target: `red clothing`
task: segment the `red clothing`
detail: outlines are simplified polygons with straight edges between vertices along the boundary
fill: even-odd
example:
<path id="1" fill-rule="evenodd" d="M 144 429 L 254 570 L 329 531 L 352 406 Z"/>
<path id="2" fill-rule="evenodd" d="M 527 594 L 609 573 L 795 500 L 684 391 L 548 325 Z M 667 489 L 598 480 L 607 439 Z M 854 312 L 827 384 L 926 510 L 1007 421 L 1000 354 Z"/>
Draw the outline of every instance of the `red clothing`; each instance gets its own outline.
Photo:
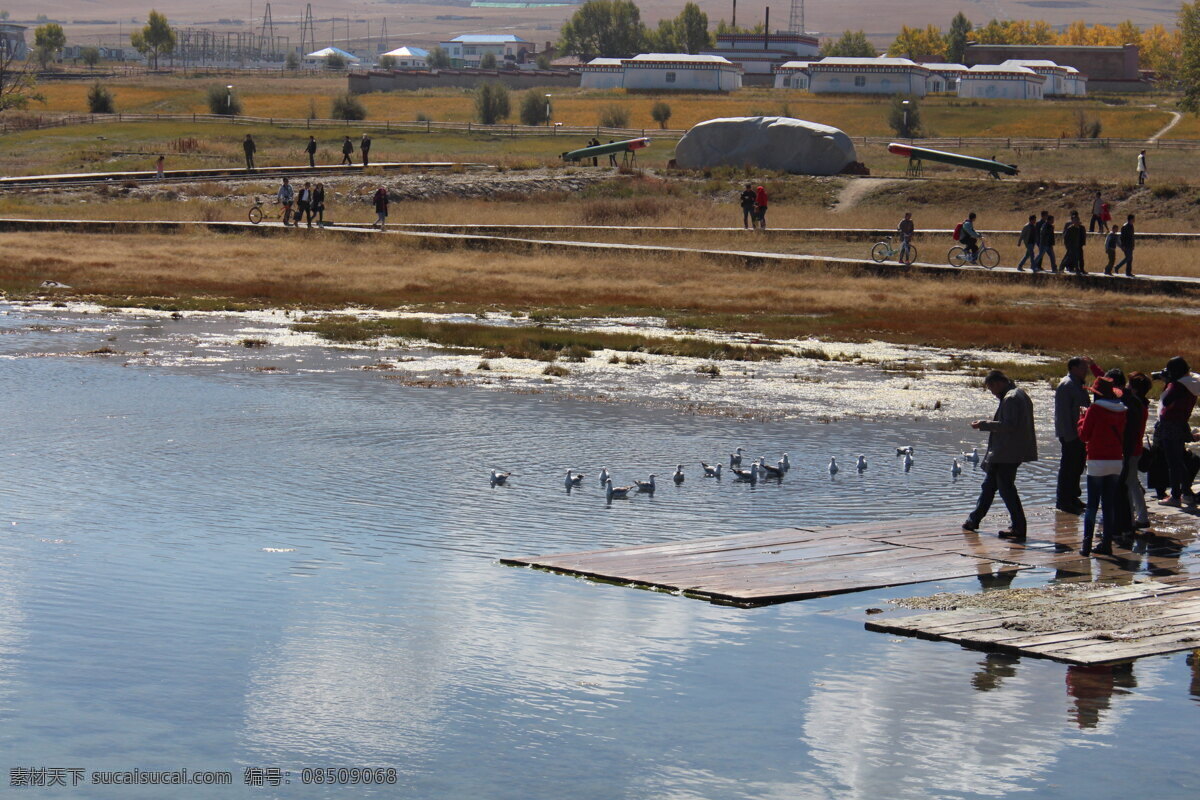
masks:
<path id="1" fill-rule="evenodd" d="M 756 197 L 755 201 L 758 206 L 765 208 L 768 206 L 768 198 L 764 187 L 759 186 L 756 191 Z"/>
<path id="2" fill-rule="evenodd" d="M 1086 444 L 1087 461 L 1122 460 L 1124 456 L 1123 447 L 1127 410 L 1120 401 L 1098 398 L 1087 409 L 1079 421 L 1077 427 L 1079 437 Z"/>
<path id="3" fill-rule="evenodd" d="M 1170 382 L 1160 397 L 1159 419 L 1187 424 L 1196 404 L 1196 397 L 1182 379 Z"/>

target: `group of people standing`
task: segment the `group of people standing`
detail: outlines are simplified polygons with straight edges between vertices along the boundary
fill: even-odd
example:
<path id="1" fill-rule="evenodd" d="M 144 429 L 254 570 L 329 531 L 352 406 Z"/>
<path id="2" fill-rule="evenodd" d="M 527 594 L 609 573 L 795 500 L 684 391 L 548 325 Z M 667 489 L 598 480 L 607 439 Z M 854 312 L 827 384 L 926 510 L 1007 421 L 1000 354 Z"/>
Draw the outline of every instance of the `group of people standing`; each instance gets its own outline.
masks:
<path id="1" fill-rule="evenodd" d="M 256 172 L 255 156 L 258 148 L 252 134 L 247 133 L 242 144 L 244 153 L 247 172 Z M 341 165 L 353 165 L 353 157 L 355 146 L 350 136 L 346 135 L 341 145 L 342 158 Z M 363 167 L 369 166 L 369 158 L 372 142 L 370 137 L 367 133 L 363 133 L 358 148 L 361 155 L 361 162 Z M 315 137 L 310 135 L 309 139 L 304 149 L 310 168 L 316 168 L 315 157 L 318 149 L 318 145 Z"/>
<path id="2" fill-rule="evenodd" d="M 1088 234 L 1098 230 L 1104 237 L 1104 247 L 1107 260 L 1104 270 L 1105 275 L 1119 274 L 1124 267 L 1126 277 L 1133 277 L 1133 260 L 1136 235 L 1134 214 L 1128 214 L 1125 223 L 1120 226 L 1113 224 L 1110 208 L 1097 190 L 1093 200 L 1092 215 L 1088 226 L 1084 227 L 1078 210 L 1070 210 L 1068 221 L 1061 231 L 1064 252 L 1061 262 L 1057 260 L 1055 249 L 1056 241 L 1055 216 L 1042 209 L 1040 216 L 1030 215 L 1026 224 L 1019 233 L 1018 242 L 1024 249 L 1024 254 L 1017 266 L 1018 271 L 1024 271 L 1027 263 L 1033 273 L 1045 271 L 1044 260 L 1049 257 L 1050 273 L 1069 272 L 1081 275 L 1088 274 L 1085 264 L 1085 247 Z M 1118 249 L 1122 255 L 1121 261 L 1116 261 Z"/>
<path id="3" fill-rule="evenodd" d="M 1190 488 L 1196 473 L 1185 445 L 1194 439 L 1189 420 L 1200 395 L 1200 377 L 1193 374 L 1183 357 L 1171 358 L 1164 369 L 1149 376 L 1137 371 L 1127 375 L 1120 369 L 1102 370 L 1092 359 L 1080 356 L 1068 360 L 1067 373 L 1055 390 L 1054 422 L 1061 449 L 1055 506 L 1062 512 L 1084 515 L 1084 531 L 1080 554 L 1110 554 L 1116 536 L 1135 533 L 1150 526 L 1140 472 L 1148 472 L 1163 505 L 1176 507 L 1197 502 Z M 1020 543 L 1026 540 L 1027 522 L 1015 482 L 1018 466 L 1038 459 L 1033 406 L 1028 394 L 997 369 L 985 377 L 985 388 L 1000 400 L 993 419 L 973 421 L 972 428 L 989 432 L 988 450 L 982 465 L 987 474 L 976 506 L 961 527 L 972 532 L 978 529 L 998 492 L 1009 511 L 1013 526 L 998 535 Z M 1151 439 L 1147 441 L 1152 379 L 1165 382 Z M 1100 543 L 1092 547 L 1098 515 L 1102 519 Z M 1166 466 L 1162 482 L 1153 478 L 1158 462 Z M 1087 501 L 1083 502 L 1080 480 L 1086 474 Z"/>
<path id="4" fill-rule="evenodd" d="M 740 196 L 740 203 L 743 213 L 743 225 L 745 229 L 766 230 L 766 216 L 769 200 L 765 188 L 761 185 L 756 188 L 747 183 Z"/>
<path id="5" fill-rule="evenodd" d="M 298 193 L 291 185 L 288 178 L 284 177 L 280 188 L 277 193 L 277 200 L 283 208 L 283 226 L 298 227 L 303 218 L 308 228 L 312 228 L 315 217 L 318 225 L 324 227 L 325 189 L 322 183 L 312 184 L 306 181 Z"/>

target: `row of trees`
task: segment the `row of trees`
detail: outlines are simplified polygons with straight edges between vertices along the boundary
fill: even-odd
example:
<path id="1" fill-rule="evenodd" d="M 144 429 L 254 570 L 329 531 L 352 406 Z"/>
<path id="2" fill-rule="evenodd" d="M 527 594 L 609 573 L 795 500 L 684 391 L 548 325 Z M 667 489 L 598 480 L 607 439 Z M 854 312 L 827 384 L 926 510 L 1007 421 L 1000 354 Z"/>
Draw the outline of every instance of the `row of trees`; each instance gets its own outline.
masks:
<path id="1" fill-rule="evenodd" d="M 645 52 L 696 53 L 713 45 L 713 39 L 708 29 L 708 16 L 693 2 L 687 2 L 679 15 L 673 19 L 662 19 L 656 28 L 651 29 L 642 22 L 639 7 L 631 0 L 587 0 L 563 26 L 558 45 L 560 52 L 578 56 L 585 60 L 596 57 L 628 57 Z"/>

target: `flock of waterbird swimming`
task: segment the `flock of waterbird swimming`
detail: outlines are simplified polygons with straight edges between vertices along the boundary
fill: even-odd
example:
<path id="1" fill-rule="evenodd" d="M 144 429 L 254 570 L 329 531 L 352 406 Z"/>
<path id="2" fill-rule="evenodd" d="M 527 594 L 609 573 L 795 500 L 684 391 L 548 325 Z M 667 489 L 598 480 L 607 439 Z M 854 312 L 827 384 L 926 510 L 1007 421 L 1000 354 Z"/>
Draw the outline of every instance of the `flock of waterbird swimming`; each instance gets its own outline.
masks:
<path id="1" fill-rule="evenodd" d="M 743 467 L 746 450 L 738 446 L 729 456 L 729 473 L 736 481 L 755 484 L 760 480 L 776 479 L 781 481 L 791 468 L 788 452 L 783 453 L 781 458 L 773 465 L 763 456 L 751 462 L 748 468 Z M 646 481 L 634 480 L 633 484 L 625 486 L 615 486 L 608 468 L 602 466 L 598 480 L 605 493 L 607 501 L 622 500 L 637 494 L 653 494 L 657 488 L 656 479 L 658 474 L 651 473 Z M 962 472 L 962 463 L 980 464 L 981 459 L 978 448 L 974 448 L 970 453 L 964 452 L 952 461 L 951 476 L 957 478 Z M 903 468 L 908 472 L 914 464 L 915 449 L 911 446 L 896 448 L 896 457 L 902 459 Z M 569 490 L 582 486 L 586 475 L 567 468 L 563 484 Z M 721 479 L 723 475 L 723 463 L 713 465 L 700 461 L 703 478 Z M 506 486 L 513 473 L 492 469 L 490 477 L 491 487 Z M 683 464 L 678 464 L 671 480 L 678 486 L 686 480 Z M 857 456 L 854 469 L 860 473 L 866 471 L 869 465 L 865 456 L 861 454 Z M 830 457 L 828 472 L 832 477 L 842 470 L 835 457 Z"/>

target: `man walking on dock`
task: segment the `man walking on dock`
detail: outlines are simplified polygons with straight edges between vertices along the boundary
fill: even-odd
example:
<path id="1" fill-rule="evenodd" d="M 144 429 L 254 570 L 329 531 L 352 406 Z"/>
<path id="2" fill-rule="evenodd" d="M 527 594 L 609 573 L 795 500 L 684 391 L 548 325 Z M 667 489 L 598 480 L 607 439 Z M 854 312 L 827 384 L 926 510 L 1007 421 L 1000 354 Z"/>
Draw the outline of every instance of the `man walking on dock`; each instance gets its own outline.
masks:
<path id="1" fill-rule="evenodd" d="M 246 170 L 249 172 L 255 172 L 255 161 L 256 145 L 251 135 L 248 132 L 243 142 L 243 147 L 246 163 Z"/>
<path id="2" fill-rule="evenodd" d="M 1127 277 L 1133 277 L 1133 259 L 1135 243 L 1135 234 L 1134 225 L 1135 215 L 1129 214 L 1126 222 L 1121 228 L 1119 234 L 1119 246 L 1123 254 L 1122 260 L 1115 265 L 1114 271 L 1119 274 L 1121 268 L 1125 267 Z"/>
<path id="3" fill-rule="evenodd" d="M 308 158 L 310 168 L 315 168 L 315 154 L 317 150 L 317 144 L 314 136 L 311 136 L 305 148 Z"/>
<path id="4" fill-rule="evenodd" d="M 364 132 L 361 139 L 360 146 L 363 168 L 369 166 L 369 153 L 371 146 L 371 140 L 368 134 Z"/>
<path id="5" fill-rule="evenodd" d="M 992 370 L 984 379 L 985 388 L 1000 400 L 992 420 L 979 420 L 971 423 L 972 429 L 989 431 L 987 452 L 982 465 L 987 474 L 982 486 L 977 505 L 962 526 L 966 531 L 976 531 L 989 510 L 996 493 L 1000 494 L 1011 517 L 1011 529 L 999 532 L 999 536 L 1015 542 L 1025 542 L 1028 523 L 1015 484 L 1016 473 L 1020 464 L 1037 460 L 1037 451 L 1032 402 L 1026 392 L 999 370 Z"/>
<path id="6" fill-rule="evenodd" d="M 1077 426 L 1081 411 L 1091 403 L 1084 383 L 1094 362 L 1085 357 L 1077 356 L 1070 359 L 1067 364 L 1067 375 L 1061 379 L 1055 391 L 1055 431 L 1061 446 L 1061 457 L 1058 471 L 1056 505 L 1059 510 L 1067 513 L 1078 514 L 1085 510 L 1081 498 L 1081 478 L 1086 462 L 1086 452 L 1084 444 L 1079 438 Z"/>
<path id="7" fill-rule="evenodd" d="M 353 144 L 349 136 L 345 135 L 342 147 L 343 159 L 340 165 L 352 165 L 352 154 L 354 150 Z"/>

